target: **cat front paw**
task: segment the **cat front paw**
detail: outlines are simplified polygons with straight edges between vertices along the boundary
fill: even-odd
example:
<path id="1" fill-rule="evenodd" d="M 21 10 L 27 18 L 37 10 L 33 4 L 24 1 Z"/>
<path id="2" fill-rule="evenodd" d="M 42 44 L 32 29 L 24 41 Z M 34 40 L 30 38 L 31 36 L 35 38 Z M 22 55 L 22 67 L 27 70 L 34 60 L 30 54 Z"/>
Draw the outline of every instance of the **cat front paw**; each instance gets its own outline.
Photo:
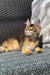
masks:
<path id="1" fill-rule="evenodd" d="M 32 51 L 27 48 L 23 48 L 22 51 L 22 53 L 26 53 L 24 54 L 28 55 L 32 54 Z"/>
<path id="2" fill-rule="evenodd" d="M 0 48 L 0 53 L 4 52 L 4 49 L 1 45 Z"/>
<path id="3" fill-rule="evenodd" d="M 32 51 L 30 50 L 26 50 L 21 52 L 24 53 L 27 55 L 33 54 L 32 53 Z"/>
<path id="4" fill-rule="evenodd" d="M 39 53 L 43 52 L 45 51 L 41 48 L 38 47 L 34 50 Z"/>
<path id="5" fill-rule="evenodd" d="M 32 54 L 32 51 L 31 50 L 27 50 L 26 49 L 25 54 L 28 55 Z"/>

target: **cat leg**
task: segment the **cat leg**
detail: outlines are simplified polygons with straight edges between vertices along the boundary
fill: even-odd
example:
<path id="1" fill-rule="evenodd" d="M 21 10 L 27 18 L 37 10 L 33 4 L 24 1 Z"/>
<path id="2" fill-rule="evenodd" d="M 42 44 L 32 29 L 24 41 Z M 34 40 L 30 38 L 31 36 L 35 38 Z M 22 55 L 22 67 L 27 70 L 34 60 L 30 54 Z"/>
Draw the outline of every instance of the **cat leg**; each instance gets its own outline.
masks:
<path id="1" fill-rule="evenodd" d="M 41 53 L 39 52 L 44 52 L 44 50 L 42 49 L 43 48 L 37 47 L 36 46 L 35 51 Z"/>
<path id="2" fill-rule="evenodd" d="M 6 52 L 7 52 L 11 51 L 7 48 L 4 48 L 5 53 Z"/>
<path id="3" fill-rule="evenodd" d="M 1 45 L 0 48 L 0 53 L 4 52 L 4 49 Z"/>
<path id="4" fill-rule="evenodd" d="M 2 46 L 0 46 L 0 52 L 8 52 L 10 50 L 6 48 L 5 48 Z"/>
<path id="5" fill-rule="evenodd" d="M 24 54 L 28 55 L 32 54 L 32 51 L 25 47 L 22 47 L 22 53 L 26 53 Z"/>

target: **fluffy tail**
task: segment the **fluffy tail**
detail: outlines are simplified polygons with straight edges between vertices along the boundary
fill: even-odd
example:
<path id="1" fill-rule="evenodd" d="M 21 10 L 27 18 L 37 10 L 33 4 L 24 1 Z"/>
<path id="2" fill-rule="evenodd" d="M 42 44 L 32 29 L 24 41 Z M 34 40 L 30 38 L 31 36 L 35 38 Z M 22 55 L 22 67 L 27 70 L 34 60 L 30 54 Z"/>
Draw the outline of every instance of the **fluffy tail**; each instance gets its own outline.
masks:
<path id="1" fill-rule="evenodd" d="M 4 50 L 3 46 L 0 46 L 0 53 L 4 52 Z"/>

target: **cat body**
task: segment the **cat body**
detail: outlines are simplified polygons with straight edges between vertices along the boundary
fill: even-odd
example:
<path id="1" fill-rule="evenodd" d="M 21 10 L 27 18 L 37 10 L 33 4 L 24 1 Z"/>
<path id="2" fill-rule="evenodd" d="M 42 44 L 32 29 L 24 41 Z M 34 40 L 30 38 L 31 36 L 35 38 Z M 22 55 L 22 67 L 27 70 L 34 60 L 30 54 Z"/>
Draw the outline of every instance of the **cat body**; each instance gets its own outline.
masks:
<path id="1" fill-rule="evenodd" d="M 40 23 L 39 23 L 40 21 L 39 20 L 35 24 L 32 24 L 30 23 L 29 19 L 27 20 L 26 27 L 24 31 L 24 35 L 19 35 L 20 36 L 14 37 L 14 38 L 10 38 L 4 41 L 2 44 L 2 46 L 0 46 L 0 51 L 2 52 L 2 51 L 6 51 L 7 53 L 8 51 L 15 51 L 15 50 L 18 50 L 18 51 L 21 50 L 21 52 L 26 54 L 29 55 L 29 54 L 32 54 L 32 50 L 35 50 L 36 52 L 43 52 L 43 49 L 42 49 L 38 47 L 39 46 L 39 34 L 40 34 L 41 27 L 39 26 Z M 3 50 L 1 51 L 1 50 Z M 38 25 L 37 24 L 38 24 Z"/>

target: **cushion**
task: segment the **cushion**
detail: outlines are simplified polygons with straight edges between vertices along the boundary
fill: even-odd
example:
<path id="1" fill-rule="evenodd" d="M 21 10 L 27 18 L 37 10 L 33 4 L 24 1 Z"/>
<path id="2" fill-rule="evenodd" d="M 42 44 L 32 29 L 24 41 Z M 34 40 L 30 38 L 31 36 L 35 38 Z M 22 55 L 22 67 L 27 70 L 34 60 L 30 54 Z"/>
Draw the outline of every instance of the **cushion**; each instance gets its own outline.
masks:
<path id="1" fill-rule="evenodd" d="M 0 54 L 0 75 L 50 75 L 50 49 L 46 49 L 48 48 L 44 49 L 44 53 L 39 53 L 33 52 L 33 54 L 32 55 L 28 55 L 28 56 L 24 54 L 23 54 L 19 51 L 20 52 L 16 51 L 12 52 L 7 52 Z"/>
<path id="2" fill-rule="evenodd" d="M 38 20 L 36 19 L 40 19 L 41 23 L 41 31 L 40 35 L 44 36 L 43 37 L 43 47 L 50 47 L 50 0 L 34 0 L 32 3 L 32 10 L 31 23 L 34 23 Z"/>

